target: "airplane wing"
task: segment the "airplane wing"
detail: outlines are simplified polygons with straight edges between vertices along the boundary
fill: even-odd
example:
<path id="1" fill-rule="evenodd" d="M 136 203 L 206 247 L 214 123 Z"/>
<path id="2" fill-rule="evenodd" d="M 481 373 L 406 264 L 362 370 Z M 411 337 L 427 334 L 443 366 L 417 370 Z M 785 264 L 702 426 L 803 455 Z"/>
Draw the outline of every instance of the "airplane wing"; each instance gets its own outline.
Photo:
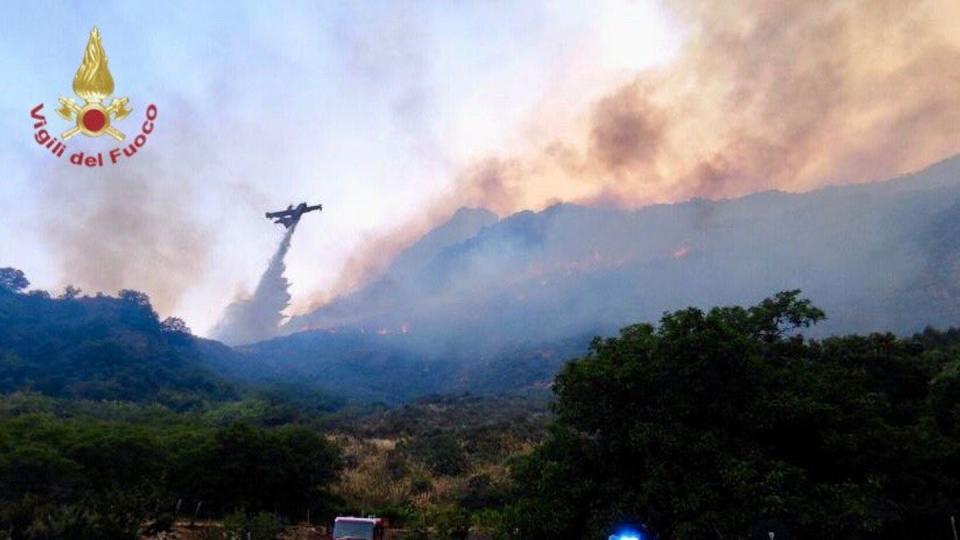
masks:
<path id="1" fill-rule="evenodd" d="M 292 204 L 288 209 L 279 211 L 265 213 L 265 217 L 269 219 L 275 219 L 274 223 L 281 224 L 288 228 L 298 221 L 303 214 L 312 211 L 322 210 L 322 205 L 308 206 L 305 202 L 293 209 Z"/>

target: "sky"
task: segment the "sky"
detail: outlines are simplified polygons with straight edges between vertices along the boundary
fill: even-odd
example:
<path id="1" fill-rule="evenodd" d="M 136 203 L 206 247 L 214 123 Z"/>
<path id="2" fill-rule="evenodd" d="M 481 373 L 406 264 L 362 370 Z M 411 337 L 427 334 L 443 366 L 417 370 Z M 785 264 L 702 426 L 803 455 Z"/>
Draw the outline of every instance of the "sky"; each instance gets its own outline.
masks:
<path id="1" fill-rule="evenodd" d="M 392 255 L 461 206 L 486 207 L 502 215 L 563 202 L 634 207 L 699 197 L 733 197 L 768 188 L 802 192 L 822 185 L 887 179 L 960 152 L 960 4 L 953 0 L 744 0 L 730 3 L 687 0 L 542 1 L 521 2 L 187 2 L 13 3 L 0 23 L 0 160 L 0 265 L 22 268 L 36 287 L 56 291 L 71 283 L 90 293 L 131 288 L 147 292 L 161 315 L 180 315 L 198 334 L 206 334 L 230 301 L 250 295 L 284 233 L 262 214 L 301 201 L 324 204 L 324 212 L 304 217 L 286 260 L 295 313 L 358 286 L 389 264 Z M 71 83 L 93 25 L 99 26 L 118 97 L 128 96 L 134 113 L 116 126 L 133 137 L 149 103 L 157 106 L 156 128 L 140 153 L 116 166 L 85 170 L 54 158 L 34 141 L 30 110 L 42 101 L 54 134 L 69 126 L 53 112 L 58 96 L 72 96 Z M 109 139 L 71 139 L 68 150 L 103 151 L 115 147 Z"/>
<path id="2" fill-rule="evenodd" d="M 58 291 L 71 282 L 90 292 L 133 288 L 148 291 L 161 315 L 176 314 L 203 334 L 233 297 L 252 291 L 283 232 L 263 218 L 263 212 L 303 201 L 325 204 L 323 215 L 310 215 L 297 232 L 287 263 L 294 298 L 329 288 L 349 254 L 364 241 L 415 217 L 425 202 L 453 188 L 456 171 L 472 157 L 506 149 L 520 127 L 557 84 L 588 97 L 639 68 L 666 61 L 680 41 L 665 12 L 655 2 L 283 2 L 283 6 L 260 2 L 23 2 L 6 10 L 18 14 L 0 23 L 0 109 L 7 129 L 0 133 L 0 156 L 5 164 L 0 190 L 0 265 L 24 269 L 35 287 Z M 157 126 L 141 153 L 115 167 L 87 170 L 54 158 L 33 141 L 29 110 L 42 101 L 54 134 L 70 127 L 53 112 L 58 96 L 72 97 L 71 83 L 93 25 L 99 26 L 115 84 L 114 97 L 127 96 L 135 112 L 116 125 L 133 137 L 148 103 L 158 106 Z M 110 140 L 76 137 L 68 149 L 110 150 Z"/>

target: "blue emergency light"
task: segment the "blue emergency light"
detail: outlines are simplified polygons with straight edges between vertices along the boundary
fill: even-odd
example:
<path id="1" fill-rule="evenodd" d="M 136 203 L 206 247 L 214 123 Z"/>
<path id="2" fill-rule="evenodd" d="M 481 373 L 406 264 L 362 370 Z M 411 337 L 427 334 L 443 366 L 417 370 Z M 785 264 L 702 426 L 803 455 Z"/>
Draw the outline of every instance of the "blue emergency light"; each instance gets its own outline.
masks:
<path id="1" fill-rule="evenodd" d="M 644 536 L 639 532 L 634 530 L 628 529 L 624 529 L 610 536 L 609 535 L 609 540 L 644 540 Z"/>

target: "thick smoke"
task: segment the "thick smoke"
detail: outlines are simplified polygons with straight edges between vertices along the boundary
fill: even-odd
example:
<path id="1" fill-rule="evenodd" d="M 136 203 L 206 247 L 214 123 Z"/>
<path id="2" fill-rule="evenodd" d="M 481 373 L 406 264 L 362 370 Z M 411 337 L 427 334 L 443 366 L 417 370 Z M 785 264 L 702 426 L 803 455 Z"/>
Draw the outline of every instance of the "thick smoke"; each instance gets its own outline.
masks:
<path id="1" fill-rule="evenodd" d="M 677 59 L 664 67 L 644 71 L 592 103 L 584 103 L 575 129 L 552 118 L 569 118 L 569 111 L 545 111 L 530 121 L 537 128 L 525 147 L 510 155 L 489 156 L 464 166 L 454 190 L 434 203 L 428 216 L 447 216 L 460 206 L 488 208 L 503 216 L 524 209 L 539 210 L 560 201 L 632 208 L 659 202 L 676 202 L 694 197 L 725 198 L 767 189 L 802 191 L 829 184 L 860 182 L 886 178 L 914 170 L 959 151 L 960 89 L 960 4 L 954 0 L 858 0 L 830 3 L 803 0 L 723 2 L 676 0 L 667 4 L 688 35 Z M 436 223 L 420 219 L 361 248 L 334 289 L 333 296 L 352 290 L 384 270 L 390 259 Z"/>
<path id="2" fill-rule="evenodd" d="M 146 153 L 137 157 L 142 169 L 110 167 L 80 179 L 59 173 L 64 166 L 60 162 L 37 177 L 45 187 L 40 226 L 55 249 L 51 250 L 59 265 L 62 274 L 73 284 L 88 292 L 104 291 L 110 293 L 125 288 L 147 291 L 159 312 L 167 314 L 176 308 L 182 296 L 207 269 L 210 232 L 189 211 L 193 189 L 189 182 L 174 175 L 167 175 L 163 163 Z"/>
<path id="3" fill-rule="evenodd" d="M 404 345 L 419 355 L 470 361 L 518 350 L 552 346 L 567 339 L 610 334 L 630 323 L 658 320 L 662 313 L 690 306 L 750 305 L 777 291 L 798 289 L 826 311 L 830 319 L 811 331 L 821 333 L 892 331 L 909 335 L 929 324 L 945 328 L 960 322 L 960 243 L 954 233 L 960 226 L 960 159 L 958 155 L 911 177 L 888 182 L 827 188 L 801 194 L 766 192 L 723 201 L 698 200 L 671 205 L 657 205 L 635 210 L 563 204 L 537 212 L 521 212 L 499 220 L 479 210 L 463 210 L 400 255 L 382 278 L 307 315 L 292 317 L 288 330 L 320 329 L 335 332 L 362 332 L 390 346 Z"/>
<path id="4" fill-rule="evenodd" d="M 265 272 L 262 276 L 252 296 L 234 301 L 224 311 L 220 320 L 210 333 L 212 337 L 231 345 L 246 344 L 271 338 L 277 335 L 279 327 L 284 318 L 283 311 L 289 304 L 291 297 L 288 291 L 289 283 L 284 274 L 286 268 L 284 260 L 291 244 L 292 235 L 297 227 L 295 223 L 285 233 Z"/>

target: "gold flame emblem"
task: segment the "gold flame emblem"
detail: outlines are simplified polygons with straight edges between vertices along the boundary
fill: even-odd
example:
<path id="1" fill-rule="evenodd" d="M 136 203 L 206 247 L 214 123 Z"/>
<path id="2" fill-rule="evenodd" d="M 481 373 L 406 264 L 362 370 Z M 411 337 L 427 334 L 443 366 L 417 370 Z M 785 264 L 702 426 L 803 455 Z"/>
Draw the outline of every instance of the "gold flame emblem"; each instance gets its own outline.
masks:
<path id="1" fill-rule="evenodd" d="M 75 122 L 75 126 L 62 133 L 62 139 L 67 140 L 79 133 L 94 137 L 107 134 L 119 141 L 124 139 L 124 134 L 110 125 L 114 121 L 121 120 L 130 114 L 129 101 L 126 97 L 113 99 L 109 106 L 105 107 L 101 103 L 114 92 L 114 81 L 108 67 L 108 59 L 102 45 L 100 32 L 96 26 L 91 31 L 81 64 L 73 80 L 72 90 L 84 103 L 79 104 L 72 98 L 59 98 L 60 107 L 56 112 L 67 121 Z"/>

